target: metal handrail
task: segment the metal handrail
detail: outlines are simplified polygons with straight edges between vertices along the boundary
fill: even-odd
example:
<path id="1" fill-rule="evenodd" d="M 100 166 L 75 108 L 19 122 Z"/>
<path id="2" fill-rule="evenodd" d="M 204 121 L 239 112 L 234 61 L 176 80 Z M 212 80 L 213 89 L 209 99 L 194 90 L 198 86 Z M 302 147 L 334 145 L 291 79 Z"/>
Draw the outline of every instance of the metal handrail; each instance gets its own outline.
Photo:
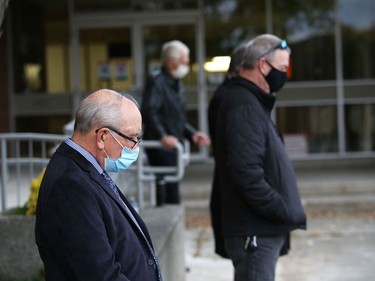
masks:
<path id="1" fill-rule="evenodd" d="M 22 179 L 21 170 L 24 165 L 28 166 L 28 179 L 31 180 L 34 176 L 35 165 L 39 165 L 45 167 L 48 163 L 52 151 L 47 150 L 47 144 L 51 143 L 53 147 L 62 142 L 67 136 L 65 135 L 50 134 L 30 133 L 0 133 L 0 139 L 1 155 L 0 159 L 1 171 L 1 184 L 0 188 L 1 200 L 1 210 L 4 211 L 7 209 L 8 190 L 9 168 L 13 166 L 15 167 L 16 175 L 17 206 L 21 206 L 21 181 Z M 40 152 L 40 156 L 34 156 L 36 143 L 39 142 Z M 27 148 L 25 155 L 22 155 L 21 150 L 21 144 L 25 143 Z"/>
<path id="2" fill-rule="evenodd" d="M 140 150 L 140 154 L 139 158 L 137 162 L 137 175 L 138 195 L 139 209 L 141 210 L 145 207 L 144 192 L 144 183 L 149 181 L 150 185 L 150 202 L 151 206 L 156 206 L 156 189 L 155 184 L 157 177 L 162 175 L 164 182 L 177 182 L 183 179 L 185 168 L 189 163 L 190 161 L 190 143 L 187 141 L 185 141 L 184 146 L 179 142 L 177 144 L 175 149 L 176 149 L 177 164 L 176 167 L 160 166 L 152 166 L 147 163 L 147 158 L 144 151 L 145 148 L 151 149 L 160 148 L 163 146 L 159 141 L 153 140 L 145 140 L 141 142 Z"/>
<path id="3" fill-rule="evenodd" d="M 177 158 L 177 163 L 176 167 L 161 167 L 151 166 L 145 165 L 146 158 L 144 154 L 144 149 L 149 148 L 162 148 L 160 141 L 146 140 L 142 142 L 140 148 L 140 158 L 138 162 L 138 170 L 140 179 L 146 181 L 150 180 L 154 180 L 157 174 L 168 174 L 174 173 L 174 175 L 166 175 L 163 179 L 167 182 L 175 182 L 179 181 L 183 178 L 184 174 L 185 167 L 189 162 L 190 155 L 189 152 L 188 142 L 186 142 L 185 147 L 180 143 L 178 142 L 175 149 L 177 150 L 176 156 Z"/>
<path id="4" fill-rule="evenodd" d="M 21 179 L 26 176 L 22 173 L 22 167 L 29 166 L 27 181 L 28 187 L 32 179 L 36 176 L 34 172 L 40 172 L 42 169 L 36 170 L 34 165 L 38 165 L 44 168 L 48 163 L 53 152 L 57 145 L 66 139 L 68 135 L 47 134 L 35 133 L 0 133 L 0 141 L 1 155 L 0 159 L 1 171 L 0 191 L 1 199 L 1 211 L 5 211 L 8 206 L 7 198 L 9 194 L 7 186 L 8 184 L 10 167 L 15 167 L 16 187 L 17 197 L 16 204 L 21 207 L 21 189 L 22 188 Z M 156 177 L 162 174 L 168 174 L 163 177 L 166 182 L 176 182 L 181 180 L 184 176 L 185 168 L 189 163 L 190 157 L 190 146 L 187 140 L 184 144 L 178 143 L 176 147 L 177 166 L 173 167 L 157 167 L 149 165 L 144 150 L 146 148 L 161 148 L 162 146 L 159 141 L 144 140 L 140 146 L 140 154 L 138 159 L 136 165 L 131 166 L 130 170 L 136 170 L 139 209 L 143 209 L 145 205 L 144 198 L 144 187 L 145 183 L 151 184 L 150 191 L 151 194 L 150 199 L 152 207 L 156 205 L 155 184 Z M 40 155 L 34 155 L 37 141 L 41 151 Z M 25 154 L 21 155 L 21 144 L 27 147 Z M 51 144 L 53 148 L 48 150 L 46 144 Z"/>

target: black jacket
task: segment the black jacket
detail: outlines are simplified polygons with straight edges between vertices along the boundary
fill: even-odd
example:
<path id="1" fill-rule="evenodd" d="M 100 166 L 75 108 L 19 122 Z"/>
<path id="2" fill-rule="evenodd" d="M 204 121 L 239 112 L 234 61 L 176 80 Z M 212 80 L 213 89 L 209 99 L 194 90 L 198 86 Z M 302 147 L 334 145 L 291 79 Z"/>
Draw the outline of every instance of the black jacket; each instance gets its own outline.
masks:
<path id="1" fill-rule="evenodd" d="M 216 127 L 216 148 L 221 178 L 222 194 L 222 217 L 224 236 L 269 235 L 287 234 L 297 228 L 306 229 L 306 219 L 298 191 L 294 171 L 278 131 L 271 119 L 270 114 L 275 102 L 275 96 L 265 93 L 254 84 L 246 79 L 240 77 L 231 79 L 230 93 L 224 96 L 219 112 Z"/>
<path id="2" fill-rule="evenodd" d="M 215 166 L 209 205 L 210 209 L 211 221 L 214 236 L 215 244 L 215 253 L 221 256 L 226 258 L 228 257 L 224 246 L 224 239 L 222 230 L 221 215 L 221 204 L 220 187 L 219 170 L 217 166 L 216 147 L 216 122 L 218 117 L 218 113 L 222 100 L 224 96 L 230 89 L 229 87 L 231 79 L 227 76 L 222 83 L 218 86 L 213 95 L 209 103 L 208 110 L 208 114 L 209 132 L 211 140 L 213 156 L 215 160 Z"/>
<path id="3" fill-rule="evenodd" d="M 141 112 L 142 112 L 144 128 L 144 139 L 153 139 L 158 140 L 166 135 L 172 135 L 178 138 L 180 142 L 183 142 L 184 138 L 191 140 L 191 137 L 195 130 L 186 120 L 185 104 L 186 100 L 184 93 L 184 88 L 180 80 L 174 79 L 168 75 L 163 68 L 158 74 L 149 78 L 147 82 L 143 96 Z"/>

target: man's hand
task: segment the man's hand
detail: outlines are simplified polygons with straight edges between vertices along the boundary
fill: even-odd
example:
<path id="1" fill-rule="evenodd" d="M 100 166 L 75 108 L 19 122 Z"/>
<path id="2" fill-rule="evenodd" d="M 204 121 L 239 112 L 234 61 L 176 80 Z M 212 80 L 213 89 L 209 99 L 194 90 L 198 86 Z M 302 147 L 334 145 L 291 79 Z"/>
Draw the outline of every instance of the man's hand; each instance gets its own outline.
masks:
<path id="1" fill-rule="evenodd" d="M 172 149 L 176 147 L 178 140 L 175 136 L 171 135 L 164 135 L 160 140 L 160 141 L 163 146 L 164 147 L 168 149 Z"/>
<path id="2" fill-rule="evenodd" d="M 211 141 L 209 137 L 205 133 L 198 131 L 193 134 L 192 139 L 194 143 L 195 144 L 199 147 L 206 146 L 211 144 Z"/>

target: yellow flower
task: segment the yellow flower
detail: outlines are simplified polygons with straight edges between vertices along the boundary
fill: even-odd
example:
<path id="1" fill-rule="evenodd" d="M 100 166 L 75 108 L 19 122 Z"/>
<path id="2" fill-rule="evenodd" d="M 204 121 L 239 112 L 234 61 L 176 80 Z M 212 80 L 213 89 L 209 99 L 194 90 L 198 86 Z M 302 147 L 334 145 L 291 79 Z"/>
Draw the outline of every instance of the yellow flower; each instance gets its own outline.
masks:
<path id="1" fill-rule="evenodd" d="M 37 178 L 32 179 L 30 187 L 30 192 L 29 199 L 26 205 L 27 208 L 26 213 L 27 216 L 35 215 L 36 213 L 36 208 L 38 197 L 39 190 L 44 174 L 45 170 L 44 168 Z"/>

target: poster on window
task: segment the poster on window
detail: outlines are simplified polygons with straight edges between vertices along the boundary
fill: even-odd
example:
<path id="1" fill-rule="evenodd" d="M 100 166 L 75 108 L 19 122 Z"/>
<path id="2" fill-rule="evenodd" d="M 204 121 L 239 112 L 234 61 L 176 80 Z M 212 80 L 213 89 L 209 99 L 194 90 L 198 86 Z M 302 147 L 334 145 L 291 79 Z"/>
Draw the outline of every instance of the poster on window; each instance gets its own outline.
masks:
<path id="1" fill-rule="evenodd" d="M 110 80 L 110 67 L 109 63 L 103 62 L 98 64 L 98 79 L 101 81 L 106 81 Z"/>
<path id="2" fill-rule="evenodd" d="M 128 67 L 126 62 L 124 61 L 120 61 L 122 62 L 115 62 L 114 66 L 115 76 L 116 80 L 122 81 L 123 80 L 127 80 L 129 75 L 128 71 Z"/>
<path id="3" fill-rule="evenodd" d="M 149 75 L 153 75 L 160 71 L 161 67 L 161 64 L 159 60 L 150 60 L 148 64 L 148 73 Z"/>

